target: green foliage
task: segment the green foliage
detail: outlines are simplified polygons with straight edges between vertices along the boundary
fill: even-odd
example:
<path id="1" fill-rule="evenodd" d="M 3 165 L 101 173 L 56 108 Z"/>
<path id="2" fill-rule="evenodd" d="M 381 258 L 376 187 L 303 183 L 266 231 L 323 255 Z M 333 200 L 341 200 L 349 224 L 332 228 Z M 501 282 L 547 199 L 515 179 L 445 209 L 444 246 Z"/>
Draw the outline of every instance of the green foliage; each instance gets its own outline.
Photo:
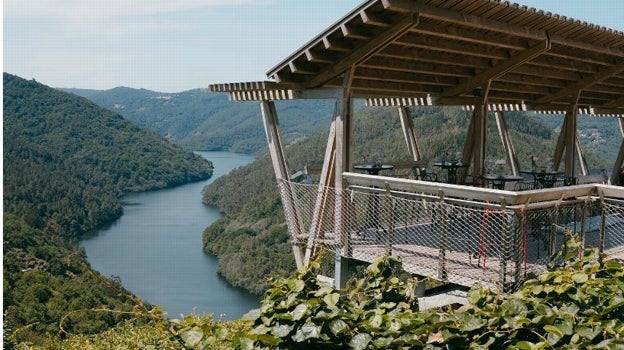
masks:
<path id="1" fill-rule="evenodd" d="M 413 293 L 414 285 L 395 277 L 397 261 L 390 257 L 381 258 L 368 267 L 364 277 L 356 281 L 351 288 L 339 291 L 319 283 L 313 270 L 300 271 L 294 278 L 275 281 L 265 295 L 260 308 L 247 314 L 246 318 L 253 322 L 252 330 L 245 336 L 258 348 L 394 349 L 624 349 L 624 268 L 620 262 L 611 260 L 600 266 L 597 250 L 588 248 L 579 254 L 580 243 L 573 238 L 567 242 L 569 254 L 564 258 L 565 265 L 553 267 L 543 275 L 527 280 L 518 292 L 510 295 L 501 295 L 478 286 L 469 291 L 469 304 L 457 310 L 451 309 L 416 311 L 417 305 Z"/>
<path id="2" fill-rule="evenodd" d="M 274 279 L 264 295 L 259 309 L 252 310 L 240 320 L 231 322 L 215 321 L 211 315 L 203 316 L 191 315 L 179 320 L 166 320 L 157 312 L 144 310 L 134 313 L 152 320 L 145 325 L 133 320 L 122 324 L 112 330 L 93 336 L 73 336 L 64 341 L 55 340 L 46 342 L 46 349 L 60 348 L 69 349 L 87 348 L 98 349 L 120 348 L 169 349 L 177 348 L 194 349 L 532 349 L 623 349 L 624 343 L 624 266 L 617 260 L 604 260 L 595 249 L 579 250 L 580 244 L 576 238 L 567 241 L 567 251 L 561 256 L 562 266 L 551 266 L 545 274 L 531 278 L 514 294 L 501 294 L 476 286 L 468 292 L 468 304 L 458 309 L 447 308 L 418 311 L 414 281 L 400 271 L 400 261 L 393 257 L 382 257 L 367 267 L 362 277 L 351 281 L 346 289 L 338 290 L 319 281 L 316 272 L 320 265 L 314 261 L 308 269 L 299 271 L 291 278 Z"/>
<path id="3" fill-rule="evenodd" d="M 417 308 L 413 280 L 403 281 L 396 276 L 400 266 L 399 262 L 391 258 L 382 258 L 370 265 L 366 270 L 363 278 L 355 281 L 350 289 L 338 291 L 331 286 L 319 282 L 316 275 L 317 263 L 312 264 L 313 268 L 298 272 L 295 278 L 276 280 L 265 294 L 260 309 L 250 311 L 244 318 L 253 321 L 253 327 L 246 337 L 260 348 L 272 348 L 305 349 L 312 348 L 335 349 L 349 348 L 364 349 L 373 341 L 381 347 L 390 345 L 391 335 L 396 333 L 401 326 L 401 316 L 411 315 Z"/>
<path id="4" fill-rule="evenodd" d="M 46 334 L 59 335 L 59 321 L 68 313 L 64 326 L 68 332 L 90 334 L 102 331 L 127 318 L 126 312 L 134 305 L 118 282 L 110 281 L 91 270 L 84 253 L 75 243 L 80 235 L 120 216 L 122 209 L 119 197 L 129 192 L 156 189 L 207 178 L 212 175 L 212 164 L 199 156 L 184 150 L 154 133 L 140 128 L 109 111 L 105 110 L 86 100 L 9 74 L 3 74 L 4 156 L 3 160 L 4 196 L 3 259 L 4 327 L 12 331 L 4 336 L 16 341 L 40 342 Z M 114 310 L 110 313 L 73 312 L 92 308 Z"/>

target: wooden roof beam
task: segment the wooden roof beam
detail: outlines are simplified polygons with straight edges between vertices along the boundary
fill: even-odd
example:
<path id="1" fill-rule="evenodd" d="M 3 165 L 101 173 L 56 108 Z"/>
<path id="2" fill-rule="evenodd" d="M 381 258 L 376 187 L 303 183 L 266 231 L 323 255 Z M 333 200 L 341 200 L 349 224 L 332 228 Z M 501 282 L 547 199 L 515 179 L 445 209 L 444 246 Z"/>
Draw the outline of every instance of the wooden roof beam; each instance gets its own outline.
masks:
<path id="1" fill-rule="evenodd" d="M 332 57 L 334 56 L 329 54 L 318 52 L 319 51 L 306 50 L 305 53 L 306 58 L 309 62 L 326 64 L 330 64 L 334 62 L 336 57 Z"/>
<path id="2" fill-rule="evenodd" d="M 521 50 L 527 48 L 527 39 L 515 37 L 495 35 L 491 33 L 477 30 L 468 27 L 464 27 L 436 24 L 428 22 L 423 22 L 413 29 L 413 34 L 424 34 L 441 38 L 456 40 L 469 43 L 482 45 L 493 46 L 505 49 Z"/>
<path id="3" fill-rule="evenodd" d="M 385 31 L 374 37 L 374 38 L 348 53 L 348 54 L 341 58 L 332 65 L 307 82 L 305 87 L 316 87 L 337 76 L 342 74 L 348 68 L 365 60 L 375 53 L 384 48 L 399 36 L 403 34 L 418 23 L 418 16 L 415 14 L 410 14 Z"/>
<path id="4" fill-rule="evenodd" d="M 433 86 L 421 84 L 397 82 L 391 82 L 371 80 L 367 80 L 358 78 L 354 78 L 353 83 L 353 88 L 359 90 L 365 90 L 382 91 L 395 93 L 424 94 L 436 94 L 441 91 Z"/>
<path id="5" fill-rule="evenodd" d="M 352 27 L 347 25 L 348 24 L 343 24 L 339 27 L 341 28 L 342 35 L 346 38 L 362 40 L 370 40 L 371 38 L 370 34 L 363 33 Z"/>
<path id="6" fill-rule="evenodd" d="M 553 101 L 573 95 L 578 91 L 598 82 L 605 80 L 624 71 L 624 61 L 623 61 L 597 73 L 582 79 L 552 94 L 543 97 L 537 100 L 538 103 L 544 103 Z"/>
<path id="7" fill-rule="evenodd" d="M 416 48 L 407 48 L 392 44 L 380 51 L 378 55 L 380 56 L 411 60 L 422 61 L 436 63 L 440 66 L 444 64 L 449 65 L 471 67 L 479 67 L 483 69 L 491 68 L 491 60 L 486 58 L 472 56 L 465 54 L 452 54 L 448 53 L 444 55 L 428 50 L 424 50 Z"/>
<path id="8" fill-rule="evenodd" d="M 599 107 L 608 108 L 624 107 L 624 96 L 604 104 Z"/>
<path id="9" fill-rule="evenodd" d="M 508 35 L 510 34 L 540 40 L 544 38 L 545 34 L 543 31 L 534 30 L 523 27 L 497 21 L 477 16 L 465 14 L 447 9 L 440 8 L 408 0 L 381 0 L 383 7 L 387 9 L 399 12 L 403 12 L 408 11 L 420 13 L 424 17 L 449 22 L 481 29 L 485 29 L 494 30 Z"/>
<path id="10" fill-rule="evenodd" d="M 396 44 L 413 48 L 417 48 L 427 50 L 434 50 L 440 52 L 465 55 L 467 54 L 478 57 L 501 60 L 509 58 L 508 50 L 501 48 L 477 44 L 478 46 L 474 48 L 467 47 L 463 41 L 451 42 L 447 40 L 441 40 L 441 38 L 428 35 L 410 35 L 411 33 L 402 37 L 396 41 Z"/>
<path id="11" fill-rule="evenodd" d="M 442 97 L 455 96 L 461 95 L 470 91 L 475 88 L 483 85 L 489 81 L 497 78 L 502 75 L 549 50 L 551 46 L 550 40 L 547 36 L 544 41 L 539 44 L 532 47 L 489 69 L 469 79 L 465 82 L 450 89 L 445 90 L 441 95 Z"/>
<path id="12" fill-rule="evenodd" d="M 392 24 L 389 21 L 364 9 L 359 13 L 363 23 L 367 25 L 375 26 L 380 27 L 388 27 Z"/>
<path id="13" fill-rule="evenodd" d="M 296 63 L 291 61 L 290 63 L 289 61 L 289 67 L 292 73 L 297 74 L 303 74 L 307 75 L 314 74 L 315 70 L 310 67 L 308 66 L 310 65 L 305 65 L 309 67 L 304 67 L 304 65 L 305 64 L 300 63 Z"/>
<path id="14" fill-rule="evenodd" d="M 454 86 L 458 83 L 458 79 L 451 77 L 444 76 L 419 74 L 415 73 L 400 71 L 390 71 L 379 69 L 358 67 L 356 71 L 356 77 L 369 80 L 374 80 L 398 82 L 407 82 L 432 85 Z"/>
<path id="15" fill-rule="evenodd" d="M 470 77 L 474 75 L 474 70 L 470 68 L 457 66 L 451 67 L 445 67 L 444 70 L 440 70 L 440 65 L 435 63 L 423 62 L 416 62 L 403 59 L 376 57 L 372 57 L 358 66 L 363 67 L 376 68 L 394 71 L 416 73 L 429 74 L 441 76 L 460 77 Z"/>
<path id="16" fill-rule="evenodd" d="M 353 49 L 353 45 L 350 44 L 342 40 L 334 39 L 326 37 L 322 39 L 322 41 L 325 48 L 326 49 L 331 51 L 346 52 L 350 51 Z"/>
<path id="17" fill-rule="evenodd" d="M 545 36 L 545 32 L 528 28 L 510 23 L 506 23 L 478 16 L 466 14 L 447 9 L 439 8 L 432 6 L 409 0 L 381 0 L 383 7 L 387 9 L 399 12 L 405 12 L 407 11 L 419 13 L 422 17 L 429 18 L 476 28 L 496 31 L 508 35 L 513 35 L 540 40 Z M 613 55 L 619 57 L 624 57 L 624 51 L 614 49 L 607 47 L 584 42 L 575 41 L 559 35 L 551 35 L 551 42 L 595 52 Z"/>

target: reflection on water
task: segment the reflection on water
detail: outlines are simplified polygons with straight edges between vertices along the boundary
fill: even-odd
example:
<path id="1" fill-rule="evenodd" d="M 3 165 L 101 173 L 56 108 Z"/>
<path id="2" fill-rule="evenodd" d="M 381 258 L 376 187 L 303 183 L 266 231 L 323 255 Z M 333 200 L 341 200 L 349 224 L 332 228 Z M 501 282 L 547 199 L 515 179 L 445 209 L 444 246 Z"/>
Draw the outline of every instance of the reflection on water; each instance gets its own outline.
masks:
<path id="1" fill-rule="evenodd" d="M 125 287 L 149 303 L 163 306 L 170 317 L 177 317 L 181 314 L 188 314 L 194 311 L 200 314 L 213 313 L 217 318 L 224 313 L 224 319 L 236 319 L 252 308 L 258 307 L 258 298 L 242 290 L 231 287 L 216 274 L 216 259 L 202 251 L 202 231 L 221 216 L 218 209 L 201 203 L 201 190 L 206 184 L 236 168 L 252 161 L 254 157 L 226 152 L 197 152 L 213 162 L 215 167 L 213 176 L 210 180 L 158 191 L 153 191 L 129 195 L 123 198 L 124 214 L 120 219 L 99 230 L 93 235 L 85 236 L 81 243 L 93 268 L 106 276 L 119 276 Z"/>

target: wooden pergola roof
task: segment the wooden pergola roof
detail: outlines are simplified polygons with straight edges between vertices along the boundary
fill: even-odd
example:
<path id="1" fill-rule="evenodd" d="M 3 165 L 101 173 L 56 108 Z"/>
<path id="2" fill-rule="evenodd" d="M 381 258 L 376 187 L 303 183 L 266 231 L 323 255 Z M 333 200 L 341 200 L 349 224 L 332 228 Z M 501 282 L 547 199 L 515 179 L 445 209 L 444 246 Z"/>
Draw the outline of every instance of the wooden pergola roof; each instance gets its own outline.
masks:
<path id="1" fill-rule="evenodd" d="M 352 85 L 353 97 L 368 98 L 371 104 L 400 105 L 474 105 L 483 100 L 482 93 L 486 88 L 488 105 L 521 106 L 523 110 L 564 111 L 578 98 L 578 106 L 591 114 L 624 115 L 624 33 L 550 13 L 498 0 L 369 0 L 353 10 L 266 73 L 272 81 L 265 82 L 210 85 L 211 91 L 227 91 L 234 100 L 289 99 L 331 95 L 331 91 L 341 88 L 345 71 L 354 67 Z"/>

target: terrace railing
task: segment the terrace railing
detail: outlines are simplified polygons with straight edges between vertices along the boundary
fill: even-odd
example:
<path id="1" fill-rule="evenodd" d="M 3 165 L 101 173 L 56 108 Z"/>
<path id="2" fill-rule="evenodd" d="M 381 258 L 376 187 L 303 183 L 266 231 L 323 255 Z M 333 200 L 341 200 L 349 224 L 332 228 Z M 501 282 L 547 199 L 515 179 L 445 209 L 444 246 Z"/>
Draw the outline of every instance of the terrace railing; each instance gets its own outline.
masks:
<path id="1" fill-rule="evenodd" d="M 609 258 L 624 259 L 624 188 L 592 184 L 517 192 L 344 172 L 343 177 L 349 186 L 340 193 L 334 188 L 284 181 L 279 183 L 282 198 L 292 204 L 286 212 L 291 241 L 306 250 L 306 261 L 319 249 L 329 250 L 344 257 L 370 262 L 384 254 L 400 255 L 405 271 L 421 276 L 466 286 L 478 283 L 504 291 L 515 290 L 528 274 L 543 272 L 563 248 L 567 233 L 578 233 L 585 246 L 596 247 Z M 342 201 L 342 209 L 337 212 L 335 204 Z"/>

